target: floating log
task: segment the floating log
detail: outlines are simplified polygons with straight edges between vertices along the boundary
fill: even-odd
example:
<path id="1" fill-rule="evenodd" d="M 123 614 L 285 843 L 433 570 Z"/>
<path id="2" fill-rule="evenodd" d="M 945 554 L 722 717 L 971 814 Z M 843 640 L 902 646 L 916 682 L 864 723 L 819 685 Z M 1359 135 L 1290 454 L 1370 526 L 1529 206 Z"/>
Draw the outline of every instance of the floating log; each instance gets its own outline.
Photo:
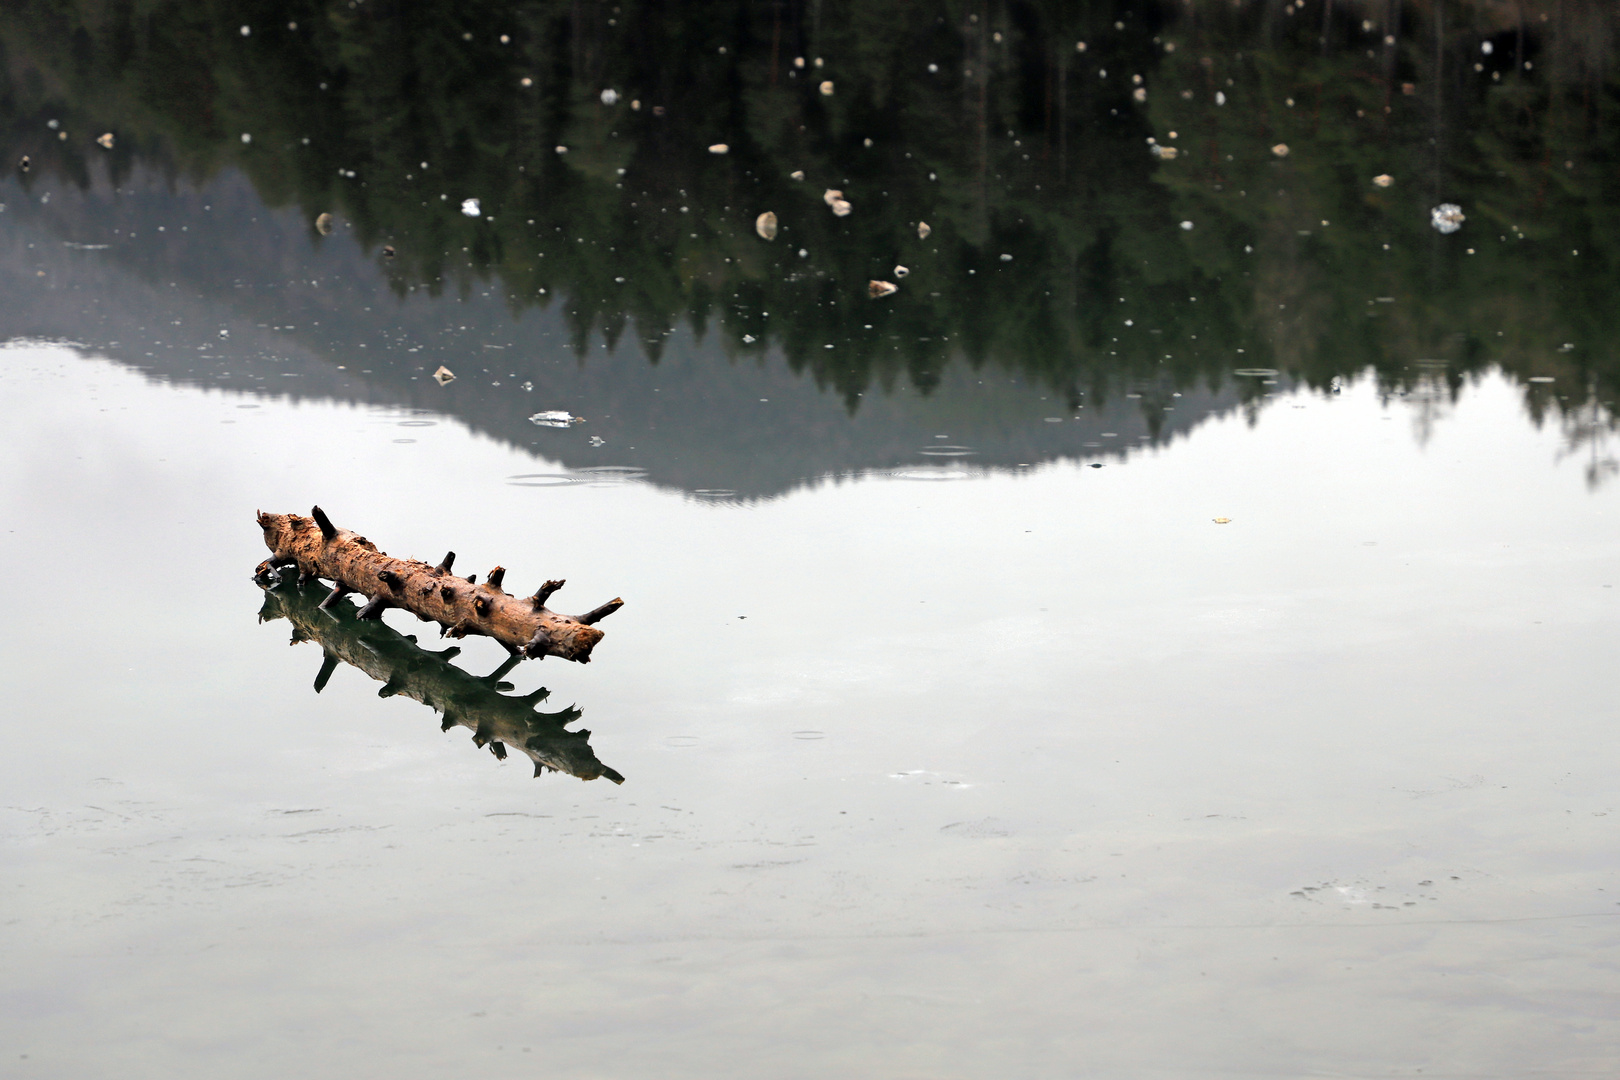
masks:
<path id="1" fill-rule="evenodd" d="M 496 566 L 479 585 L 475 575 L 463 578 L 450 574 L 456 553 L 450 552 L 435 566 L 420 561 L 389 557 L 363 536 L 334 526 L 318 505 L 310 517 L 259 512 L 257 518 L 272 556 L 259 565 L 256 576 L 261 582 L 280 581 L 282 569 L 297 567 L 299 585 L 321 578 L 334 583 L 324 603 L 329 606 L 351 592 L 369 598 L 358 614 L 359 619 L 378 619 L 389 607 L 398 607 L 441 626 L 441 636 L 488 635 L 519 657 L 540 658 L 550 655 L 585 664 L 604 633 L 593 625 L 623 605 L 617 598 L 577 617 L 560 614 L 544 606 L 551 595 L 565 584 L 562 580 L 546 581 L 533 596 L 517 597 L 502 590 L 505 568 Z"/>
<path id="2" fill-rule="evenodd" d="M 323 661 L 313 686 L 320 693 L 341 663 L 353 666 L 381 684 L 379 697 L 403 696 L 414 699 L 443 715 L 442 731 L 458 725 L 472 731 L 475 745 L 489 748 L 496 757 L 505 760 L 508 746 L 532 759 L 536 778 L 546 770 L 570 774 L 586 781 L 604 776 L 618 785 L 625 777 L 599 761 L 589 744 L 589 729 L 570 731 L 565 728 L 583 714 L 575 707 L 551 713 L 536 711 L 535 706 L 549 695 L 544 688 L 523 696 L 505 694 L 513 685 L 501 680 L 521 659 L 513 655 L 488 676 L 477 677 L 450 662 L 461 650 L 454 645 L 436 653 L 420 647 L 412 636 L 402 635 L 379 620 L 360 620 L 353 604 L 345 601 L 322 607 L 323 591 L 314 586 L 275 587 L 263 582 L 265 594 L 259 617 L 261 623 L 284 618 L 292 622 L 292 645 L 312 640 L 323 649 Z"/>

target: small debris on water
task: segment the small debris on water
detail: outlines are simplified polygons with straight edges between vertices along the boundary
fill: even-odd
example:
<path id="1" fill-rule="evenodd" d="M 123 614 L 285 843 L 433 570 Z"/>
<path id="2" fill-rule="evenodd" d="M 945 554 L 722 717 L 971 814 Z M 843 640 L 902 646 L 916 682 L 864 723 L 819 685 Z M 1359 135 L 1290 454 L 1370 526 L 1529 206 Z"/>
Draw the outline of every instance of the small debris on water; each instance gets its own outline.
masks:
<path id="1" fill-rule="evenodd" d="M 1185 231 L 1190 231 L 1194 229 L 1194 223 L 1187 220 L 1185 220 L 1180 223 L 1180 227 Z"/>
<path id="2" fill-rule="evenodd" d="M 1288 156 L 1290 152 L 1288 145 L 1284 143 L 1280 143 L 1275 145 L 1271 148 L 1274 155 L 1280 158 L 1284 158 Z"/>
<path id="3" fill-rule="evenodd" d="M 1009 262 L 1013 261 L 1013 256 L 1008 253 L 1003 253 L 999 256 L 999 260 L 1003 262 Z"/>
<path id="4" fill-rule="evenodd" d="M 822 82 L 819 87 L 820 93 L 824 96 L 832 96 L 834 92 L 834 83 L 830 80 Z"/>
<path id="5" fill-rule="evenodd" d="M 27 155 L 23 155 L 18 162 L 18 167 L 21 172 L 27 173 L 31 168 L 31 158 Z"/>
<path id="6" fill-rule="evenodd" d="M 764 240 L 771 241 L 775 239 L 778 233 L 778 220 L 774 212 L 766 211 L 758 216 L 755 223 L 756 233 Z"/>
<path id="7" fill-rule="evenodd" d="M 1228 517 L 1217 517 L 1212 519 L 1215 524 L 1228 524 L 1233 520 Z"/>
<path id="8" fill-rule="evenodd" d="M 104 149 L 110 150 L 114 147 L 115 137 L 113 133 L 109 132 L 101 135 L 94 141 Z"/>
<path id="9" fill-rule="evenodd" d="M 1147 99 L 1147 92 L 1145 88 L 1139 87 L 1133 91 L 1133 97 L 1136 102 L 1145 102 Z"/>
<path id="10" fill-rule="evenodd" d="M 708 149 L 711 154 L 720 155 L 724 155 L 729 153 L 729 145 L 724 143 L 717 143 L 709 146 Z"/>
<path id="11" fill-rule="evenodd" d="M 1385 189 L 1393 184 L 1393 177 L 1388 174 L 1382 174 L 1371 179 L 1374 185 Z"/>
<path id="12" fill-rule="evenodd" d="M 322 212 L 315 220 L 314 224 L 317 231 L 323 235 L 330 235 L 333 230 L 333 214 L 326 212 Z"/>
<path id="13" fill-rule="evenodd" d="M 382 249 L 382 255 L 386 258 L 393 259 L 396 255 L 396 249 L 391 245 L 384 245 Z"/>
<path id="14" fill-rule="evenodd" d="M 1462 209 L 1458 205 L 1450 203 L 1443 203 L 1431 210 L 1431 224 L 1435 229 L 1443 234 L 1450 234 L 1458 231 L 1465 219 Z"/>
<path id="15" fill-rule="evenodd" d="M 461 212 L 466 216 L 474 218 L 481 216 L 481 204 L 479 198 L 470 198 L 463 200 L 461 206 Z"/>
<path id="16" fill-rule="evenodd" d="M 605 445 L 605 441 L 603 438 L 596 436 L 591 436 L 589 439 L 589 444 L 593 447 L 599 447 Z"/>
<path id="17" fill-rule="evenodd" d="M 446 385 L 450 382 L 455 380 L 456 376 L 452 371 L 445 366 L 441 365 L 431 376 L 442 386 Z"/>
<path id="18" fill-rule="evenodd" d="M 898 286 L 891 282 L 872 279 L 869 283 L 869 296 L 874 299 L 890 296 L 898 291 Z"/>
<path id="19" fill-rule="evenodd" d="M 790 173 L 790 179 L 797 181 L 803 181 L 805 178 L 805 173 L 800 169 Z"/>
<path id="20" fill-rule="evenodd" d="M 902 265 L 898 265 L 893 269 L 894 276 L 898 279 L 902 279 L 909 275 L 910 272 L 908 268 Z"/>
<path id="21" fill-rule="evenodd" d="M 600 96 L 600 100 L 603 105 L 611 106 L 616 104 L 619 99 L 617 91 L 611 88 L 601 90 Z"/>
<path id="22" fill-rule="evenodd" d="M 828 206 L 832 206 L 835 202 L 843 198 L 843 191 L 829 188 L 824 191 L 824 201 Z"/>
<path id="23" fill-rule="evenodd" d="M 1167 147 L 1155 144 L 1150 147 L 1150 153 L 1157 158 L 1164 160 L 1173 160 L 1179 155 L 1179 150 L 1174 147 Z"/>
<path id="24" fill-rule="evenodd" d="M 744 344 L 752 344 L 757 340 L 753 334 L 744 334 L 742 340 Z"/>
<path id="25" fill-rule="evenodd" d="M 582 417 L 574 416 L 564 410 L 550 410 L 535 413 L 528 418 L 530 422 L 538 426 L 557 428 L 566 428 L 574 424 L 586 422 Z"/>
<path id="26" fill-rule="evenodd" d="M 1549 384 L 1555 382 L 1555 378 L 1550 376 L 1533 376 L 1528 378 L 1527 382 L 1534 383 Z"/>
<path id="27" fill-rule="evenodd" d="M 847 201 L 841 198 L 832 202 L 831 206 L 834 214 L 840 217 L 848 216 L 851 212 L 852 208 L 851 204 Z"/>
<path id="28" fill-rule="evenodd" d="M 927 239 L 931 232 L 931 228 L 927 222 L 919 222 L 917 228 L 918 235 L 919 239 Z"/>

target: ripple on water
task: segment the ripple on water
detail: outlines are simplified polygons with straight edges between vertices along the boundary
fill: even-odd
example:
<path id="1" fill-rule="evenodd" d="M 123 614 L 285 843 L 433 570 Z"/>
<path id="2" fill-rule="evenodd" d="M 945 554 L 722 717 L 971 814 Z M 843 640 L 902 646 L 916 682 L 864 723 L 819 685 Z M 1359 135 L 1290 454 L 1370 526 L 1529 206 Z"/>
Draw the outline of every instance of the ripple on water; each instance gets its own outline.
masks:
<path id="1" fill-rule="evenodd" d="M 962 457 L 976 455 L 978 451 L 969 447 L 952 445 L 934 445 L 922 448 L 918 452 L 923 455 L 931 457 Z"/>
<path id="2" fill-rule="evenodd" d="M 645 478 L 646 470 L 640 467 L 604 465 L 583 467 L 574 471 L 574 475 L 580 480 L 594 486 L 609 486 L 636 482 Z"/>
<path id="3" fill-rule="evenodd" d="M 1274 377 L 1280 373 L 1277 369 L 1265 368 L 1241 368 L 1233 370 L 1233 374 L 1238 376 L 1257 377 Z"/>
<path id="4" fill-rule="evenodd" d="M 419 427 L 436 426 L 439 421 L 431 420 L 406 420 L 397 422 L 397 426 L 410 427 Z"/>
<path id="5" fill-rule="evenodd" d="M 664 740 L 666 745 L 673 747 L 686 747 L 694 745 L 699 741 L 699 737 L 688 735 L 674 735 L 668 737 Z"/>
<path id="6" fill-rule="evenodd" d="M 799 730 L 791 733 L 793 738 L 804 741 L 810 741 L 819 740 L 825 738 L 825 733 L 818 730 Z"/>
<path id="7" fill-rule="evenodd" d="M 695 489 L 689 493 L 695 497 L 705 499 L 721 501 L 735 499 L 737 495 L 737 491 L 733 489 Z"/>
<path id="8" fill-rule="evenodd" d="M 580 479 L 564 474 L 519 474 L 507 477 L 506 481 L 509 486 L 542 487 L 559 487 L 582 483 Z"/>
<path id="9" fill-rule="evenodd" d="M 900 480 L 933 482 L 967 480 L 973 478 L 975 474 L 960 468 L 943 466 L 918 466 L 887 471 L 877 474 Z"/>

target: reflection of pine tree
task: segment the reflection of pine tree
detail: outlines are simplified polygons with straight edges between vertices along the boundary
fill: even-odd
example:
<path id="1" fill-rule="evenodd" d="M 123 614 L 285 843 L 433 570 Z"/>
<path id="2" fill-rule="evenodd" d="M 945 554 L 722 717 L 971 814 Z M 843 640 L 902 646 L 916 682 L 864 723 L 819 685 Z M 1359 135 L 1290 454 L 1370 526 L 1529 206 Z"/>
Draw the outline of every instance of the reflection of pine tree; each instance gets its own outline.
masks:
<path id="1" fill-rule="evenodd" d="M 1446 359 L 1451 390 L 1486 363 L 1551 374 L 1613 401 L 1620 367 L 1585 344 L 1612 338 L 1614 181 L 1590 164 L 1614 158 L 1615 77 L 1592 43 L 1613 35 L 1615 15 L 1606 3 L 1523 4 L 1523 24 L 1482 3 L 1451 13 L 1442 50 L 1421 4 L 1397 27 L 1373 26 L 1386 7 L 1345 3 L 1284 18 L 1271 7 L 1156 8 L 1117 19 L 1113 7 L 1032 2 L 973 14 L 947 6 L 735 4 L 675 10 L 654 4 L 336 2 L 235 6 L 57 0 L 0 10 L 9 145 L 46 172 L 89 183 L 88 154 L 102 154 L 117 180 L 137 157 L 163 161 L 177 179 L 241 167 L 270 204 L 340 212 L 366 244 L 399 251 L 384 267 L 399 292 L 501 286 L 513 308 L 563 303 L 578 352 L 631 334 L 655 362 L 663 336 L 682 319 L 717 334 L 739 356 L 780 347 L 793 367 L 848 400 L 903 378 L 926 390 L 952 360 L 1018 373 L 1071 398 L 1121 385 L 1219 381 L 1232 366 L 1276 366 L 1318 385 L 1372 365 L 1391 389 L 1411 384 L 1413 358 Z M 1444 197 L 1468 208 L 1466 232 L 1443 240 L 1427 228 L 1427 208 Z M 914 270 L 897 297 L 871 302 L 864 284 L 903 263 Z M 856 210 L 836 219 L 819 197 L 824 186 L 845 189 Z M 751 222 L 765 208 L 783 222 L 777 242 L 758 240 Z M 88 141 L 106 127 L 120 134 L 108 155 Z M 476 221 L 456 211 L 473 194 L 484 207 Z M 59 118 L 73 137 L 57 141 L 45 118 Z M 1178 154 L 1154 161 L 1149 135 Z M 1398 177 L 1388 190 L 1368 185 L 1382 171 Z"/>

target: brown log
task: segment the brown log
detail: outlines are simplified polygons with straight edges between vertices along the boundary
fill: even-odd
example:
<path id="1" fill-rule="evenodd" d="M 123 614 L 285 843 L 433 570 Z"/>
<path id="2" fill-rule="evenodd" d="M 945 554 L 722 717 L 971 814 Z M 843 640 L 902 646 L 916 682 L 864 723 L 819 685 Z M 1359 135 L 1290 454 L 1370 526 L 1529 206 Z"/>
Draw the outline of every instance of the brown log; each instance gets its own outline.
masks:
<path id="1" fill-rule="evenodd" d="M 333 590 L 322 606 L 329 606 L 347 593 L 360 593 L 369 599 L 359 613 L 359 619 L 379 619 L 387 608 L 398 607 L 441 626 L 443 634 L 458 638 L 473 635 L 491 636 L 515 655 L 538 658 L 550 655 L 585 664 L 604 632 L 591 625 L 623 604 L 618 598 L 579 617 L 560 614 L 544 606 L 550 595 L 562 586 L 563 581 L 547 581 L 533 597 L 515 597 L 502 590 L 505 568 L 495 567 L 484 584 L 475 584 L 476 575 L 461 579 L 449 573 L 456 554 L 450 552 L 437 566 L 416 560 L 389 557 L 359 533 L 335 527 L 318 505 L 309 517 L 258 512 L 258 521 L 272 555 L 258 569 L 260 579 L 277 578 L 282 567 L 297 567 L 301 582 L 317 578 L 333 582 Z"/>

